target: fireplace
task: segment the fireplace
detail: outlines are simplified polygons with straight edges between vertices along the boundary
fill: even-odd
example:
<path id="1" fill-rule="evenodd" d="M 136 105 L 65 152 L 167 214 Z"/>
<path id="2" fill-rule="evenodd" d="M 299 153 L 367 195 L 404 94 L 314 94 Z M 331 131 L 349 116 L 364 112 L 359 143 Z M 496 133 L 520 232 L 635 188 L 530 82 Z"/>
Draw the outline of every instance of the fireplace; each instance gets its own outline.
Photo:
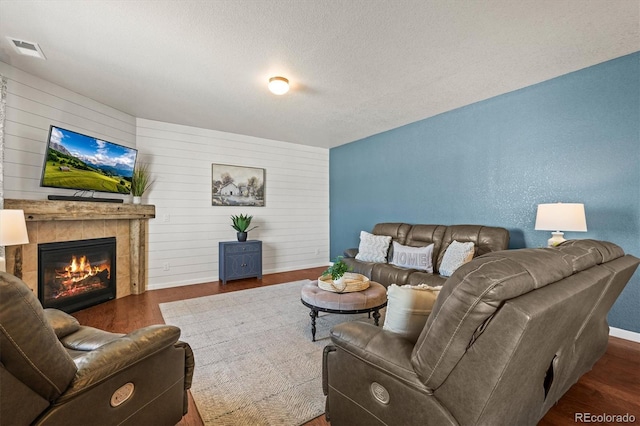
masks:
<path id="1" fill-rule="evenodd" d="M 38 296 L 44 308 L 56 308 L 69 313 L 112 299 L 116 298 L 116 237 L 48 243 L 38 245 Z"/>

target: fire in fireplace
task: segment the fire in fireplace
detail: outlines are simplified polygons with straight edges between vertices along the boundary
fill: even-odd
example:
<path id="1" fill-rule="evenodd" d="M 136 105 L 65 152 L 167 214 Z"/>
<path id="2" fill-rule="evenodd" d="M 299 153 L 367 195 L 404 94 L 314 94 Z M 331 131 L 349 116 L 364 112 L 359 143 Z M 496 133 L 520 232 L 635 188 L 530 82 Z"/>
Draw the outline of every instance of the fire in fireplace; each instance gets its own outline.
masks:
<path id="1" fill-rule="evenodd" d="M 114 237 L 42 244 L 38 244 L 38 296 L 44 308 L 57 308 L 69 313 L 115 298 L 116 294 L 116 241 Z"/>

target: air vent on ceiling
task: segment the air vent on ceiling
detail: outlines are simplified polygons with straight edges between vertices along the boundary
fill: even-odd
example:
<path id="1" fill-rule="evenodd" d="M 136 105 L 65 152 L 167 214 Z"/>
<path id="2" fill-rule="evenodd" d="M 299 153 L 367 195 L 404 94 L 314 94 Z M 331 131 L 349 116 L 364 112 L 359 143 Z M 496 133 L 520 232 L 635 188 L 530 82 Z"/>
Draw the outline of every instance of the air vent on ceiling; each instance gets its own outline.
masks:
<path id="1" fill-rule="evenodd" d="M 37 43 L 32 42 L 11 37 L 7 37 L 11 44 L 14 48 L 19 54 L 43 59 L 47 59 L 46 58 L 40 47 Z"/>

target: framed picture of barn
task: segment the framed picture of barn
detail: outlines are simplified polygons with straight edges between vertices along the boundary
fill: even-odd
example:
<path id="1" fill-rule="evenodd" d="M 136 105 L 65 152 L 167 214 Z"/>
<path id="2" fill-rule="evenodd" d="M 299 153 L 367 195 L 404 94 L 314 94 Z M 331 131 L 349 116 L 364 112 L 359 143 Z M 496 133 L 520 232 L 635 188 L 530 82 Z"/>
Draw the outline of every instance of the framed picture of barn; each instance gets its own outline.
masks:
<path id="1" fill-rule="evenodd" d="M 213 163 L 212 166 L 212 206 L 252 206 L 261 207 L 265 206 L 265 170 L 266 169 Z"/>

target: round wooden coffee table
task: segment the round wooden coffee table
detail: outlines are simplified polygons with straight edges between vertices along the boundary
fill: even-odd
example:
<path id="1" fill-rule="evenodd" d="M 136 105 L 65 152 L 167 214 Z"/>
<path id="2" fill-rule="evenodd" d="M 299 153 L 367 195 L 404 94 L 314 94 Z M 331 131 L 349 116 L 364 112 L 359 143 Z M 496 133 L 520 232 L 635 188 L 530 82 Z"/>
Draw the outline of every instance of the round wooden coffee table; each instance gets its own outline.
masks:
<path id="1" fill-rule="evenodd" d="M 316 327 L 316 320 L 319 311 L 330 313 L 345 314 L 351 314 L 368 313 L 373 316 L 375 325 L 378 326 L 380 315 L 379 310 L 387 305 L 386 287 L 376 282 L 371 281 L 369 288 L 361 291 L 345 293 L 339 293 L 327 291 L 318 287 L 317 281 L 313 281 L 302 286 L 301 295 L 301 303 L 311 309 L 310 315 L 311 321 L 312 341 L 315 341 Z"/>

